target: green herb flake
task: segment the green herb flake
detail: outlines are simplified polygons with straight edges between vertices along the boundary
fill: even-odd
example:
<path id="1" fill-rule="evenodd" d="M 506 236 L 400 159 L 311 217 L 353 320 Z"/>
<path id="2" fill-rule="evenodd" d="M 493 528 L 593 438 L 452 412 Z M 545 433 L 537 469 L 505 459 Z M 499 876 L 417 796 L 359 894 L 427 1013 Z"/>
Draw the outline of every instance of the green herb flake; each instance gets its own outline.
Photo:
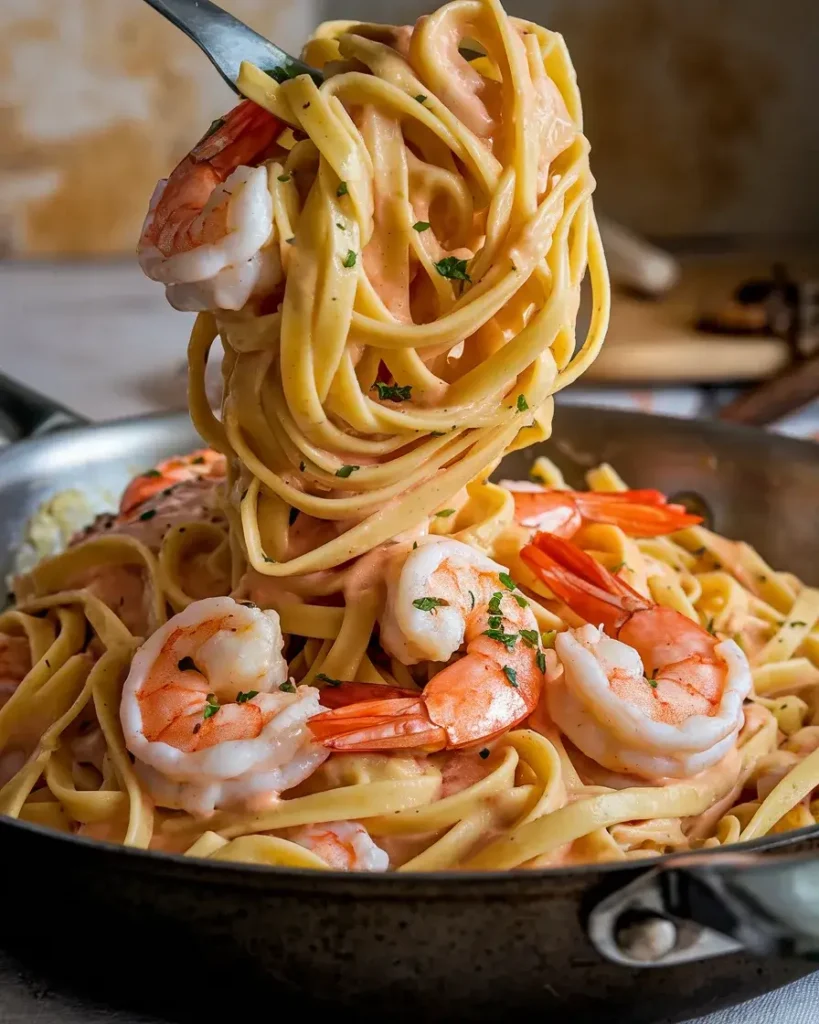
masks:
<path id="1" fill-rule="evenodd" d="M 283 84 L 286 81 L 298 77 L 301 73 L 294 62 L 287 57 L 281 64 L 263 72 L 279 84 Z"/>
<path id="2" fill-rule="evenodd" d="M 497 630 L 501 629 L 503 620 L 501 615 L 490 615 L 488 618 L 488 625 L 490 629 Z"/>
<path id="3" fill-rule="evenodd" d="M 534 629 L 521 629 L 519 632 L 522 639 L 527 645 L 533 648 L 539 648 L 540 638 L 538 631 Z"/>
<path id="4" fill-rule="evenodd" d="M 656 680 L 652 678 L 645 680 L 648 682 L 649 686 L 655 689 L 657 688 L 658 684 Z"/>
<path id="5" fill-rule="evenodd" d="M 495 615 L 499 614 L 501 610 L 502 593 L 498 591 L 493 593 L 488 605 L 489 612 Z"/>
<path id="6" fill-rule="evenodd" d="M 152 469 L 142 474 L 143 478 L 159 478 L 161 475 L 159 471 L 155 469 Z"/>
<path id="7" fill-rule="evenodd" d="M 453 508 L 448 508 L 439 511 L 435 513 L 435 517 L 447 518 L 455 514 L 456 510 Z"/>
<path id="8" fill-rule="evenodd" d="M 445 432 L 439 431 L 432 431 L 430 434 L 431 437 L 441 437 L 445 436 Z"/>
<path id="9" fill-rule="evenodd" d="M 348 187 L 346 181 L 341 181 L 337 189 L 336 194 L 338 198 L 348 195 Z"/>
<path id="10" fill-rule="evenodd" d="M 788 625 L 791 627 L 805 627 L 809 624 L 804 621 L 791 621 Z"/>
<path id="11" fill-rule="evenodd" d="M 537 651 L 536 659 L 537 665 L 541 673 L 545 673 L 546 669 L 546 660 L 545 653 L 541 650 Z"/>
<path id="12" fill-rule="evenodd" d="M 291 245 L 295 245 L 296 240 L 294 235 L 293 237 L 286 239 L 287 244 Z"/>
<path id="13" fill-rule="evenodd" d="M 140 514 L 139 519 L 141 521 L 147 521 L 155 517 L 157 513 L 155 509 L 150 509 Z"/>
<path id="14" fill-rule="evenodd" d="M 283 174 L 278 176 L 277 180 L 282 183 L 288 183 L 291 179 L 290 174 Z"/>
<path id="15" fill-rule="evenodd" d="M 483 634 L 489 638 L 503 644 L 509 651 L 513 648 L 518 639 L 517 634 L 508 634 L 503 632 L 499 629 L 490 629 L 484 630 Z"/>
<path id="16" fill-rule="evenodd" d="M 276 560 L 266 555 L 263 555 L 263 561 L 266 563 L 275 564 Z"/>
<path id="17" fill-rule="evenodd" d="M 341 680 L 335 679 L 329 676 L 324 673 L 318 673 L 315 678 L 329 686 L 333 687 L 337 687 L 341 686 Z"/>
<path id="18" fill-rule="evenodd" d="M 279 690 L 283 692 L 292 693 L 296 693 L 296 688 L 294 684 L 290 681 L 286 681 L 279 685 Z"/>
<path id="19" fill-rule="evenodd" d="M 490 755 L 490 750 L 487 748 L 482 748 L 479 752 L 479 757 L 485 761 Z"/>
<path id="20" fill-rule="evenodd" d="M 217 119 L 212 122 L 207 131 L 200 141 L 203 142 L 212 136 L 224 126 L 226 119 L 222 117 Z"/>
<path id="21" fill-rule="evenodd" d="M 519 594 L 512 594 L 513 597 L 519 607 L 524 608 L 528 607 L 529 603 L 526 598 Z"/>
<path id="22" fill-rule="evenodd" d="M 524 394 L 518 394 L 516 402 L 516 408 L 519 413 L 524 412 L 529 410 L 529 406 Z"/>
<path id="23" fill-rule="evenodd" d="M 371 386 L 370 390 L 377 390 L 379 399 L 398 402 L 405 401 L 409 401 L 411 398 L 412 385 L 402 385 L 394 384 L 390 385 L 382 382 L 376 382 Z"/>
<path id="24" fill-rule="evenodd" d="M 413 224 L 413 230 L 420 233 L 425 231 L 430 228 L 430 223 L 423 221 L 418 221 Z"/>
<path id="25" fill-rule="evenodd" d="M 531 481 L 541 485 L 546 485 L 546 480 L 540 473 L 535 470 L 530 470 L 529 474 L 529 478 Z"/>
<path id="26" fill-rule="evenodd" d="M 214 693 L 209 693 L 206 698 L 207 702 L 203 712 L 203 716 L 206 720 L 215 715 L 219 708 L 219 704 Z"/>
<path id="27" fill-rule="evenodd" d="M 304 472 L 306 467 L 306 466 L 303 460 L 299 464 L 299 468 L 300 472 Z"/>
<path id="28" fill-rule="evenodd" d="M 517 674 L 515 669 L 510 666 L 504 666 L 503 671 L 511 686 L 518 689 Z"/>
<path id="29" fill-rule="evenodd" d="M 611 573 L 616 574 L 626 566 L 626 561 L 621 561 L 611 568 Z"/>
<path id="30" fill-rule="evenodd" d="M 245 607 L 256 609 L 258 605 L 252 601 L 248 600 L 243 600 L 238 603 Z"/>
<path id="31" fill-rule="evenodd" d="M 467 261 L 453 256 L 448 256 L 433 264 L 440 275 L 451 280 L 459 280 L 471 282 L 471 278 L 467 272 Z"/>
<path id="32" fill-rule="evenodd" d="M 236 698 L 236 703 L 241 704 L 248 702 L 253 698 L 258 695 L 259 691 L 255 690 L 250 690 L 246 692 L 238 692 Z"/>
<path id="33" fill-rule="evenodd" d="M 706 553 L 706 549 L 704 546 L 693 550 L 689 553 L 696 557 L 701 557 Z"/>
<path id="34" fill-rule="evenodd" d="M 357 257 L 356 253 L 352 250 L 348 250 L 347 254 L 342 261 L 342 265 L 346 268 L 353 268 L 356 264 Z"/>
<path id="35" fill-rule="evenodd" d="M 435 608 L 450 605 L 447 600 L 429 596 L 424 597 L 413 600 L 412 604 L 416 609 L 427 612 L 433 612 Z"/>
<path id="36" fill-rule="evenodd" d="M 428 96 L 423 94 L 419 94 L 414 97 L 416 101 L 422 104 L 427 100 Z"/>
<path id="37" fill-rule="evenodd" d="M 471 603 L 470 606 L 470 610 L 473 610 L 475 606 L 475 596 L 473 592 L 472 591 L 468 591 Z"/>
<path id="38" fill-rule="evenodd" d="M 500 581 L 508 590 L 513 591 L 517 589 L 517 585 L 510 575 L 505 572 L 500 572 L 499 577 Z"/>
<path id="39" fill-rule="evenodd" d="M 541 635 L 541 640 L 542 644 L 545 649 L 554 649 L 555 645 L 555 639 L 557 634 L 557 630 L 550 630 L 548 631 L 544 631 Z"/>
<path id="40" fill-rule="evenodd" d="M 352 473 L 360 469 L 360 466 L 356 465 L 344 465 L 336 471 L 335 476 L 342 478 L 346 478 L 350 477 Z"/>
<path id="41" fill-rule="evenodd" d="M 710 617 L 706 625 L 706 630 L 712 635 L 716 635 L 714 627 L 714 617 Z"/>

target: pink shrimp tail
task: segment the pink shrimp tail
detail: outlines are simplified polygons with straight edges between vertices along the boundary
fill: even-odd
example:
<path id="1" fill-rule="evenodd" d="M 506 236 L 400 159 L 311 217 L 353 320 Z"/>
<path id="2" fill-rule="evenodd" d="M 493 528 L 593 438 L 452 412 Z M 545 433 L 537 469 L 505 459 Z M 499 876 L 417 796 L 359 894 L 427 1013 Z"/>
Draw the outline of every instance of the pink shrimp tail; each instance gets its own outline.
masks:
<path id="1" fill-rule="evenodd" d="M 522 559 L 551 590 L 574 611 L 590 622 L 604 625 L 608 631 L 617 630 L 635 611 L 652 607 L 652 603 L 571 542 L 547 533 L 539 533 L 521 552 Z"/>
<path id="2" fill-rule="evenodd" d="M 539 492 L 514 492 L 516 518 L 520 521 L 561 537 L 570 538 L 585 521 L 610 524 L 620 527 L 626 534 L 636 537 L 652 537 L 670 533 L 702 522 L 701 517 L 689 514 L 681 504 L 669 504 L 661 491 L 645 489 L 610 493 L 562 491 L 558 490 Z"/>
<path id="3" fill-rule="evenodd" d="M 432 723 L 420 694 L 409 697 L 365 700 L 346 705 L 340 705 L 309 720 L 308 725 L 315 738 L 327 748 L 338 751 L 380 751 L 405 748 L 424 749 L 431 752 L 443 749 L 447 743 L 446 730 Z M 358 688 L 369 684 L 350 683 L 334 689 L 343 690 L 345 685 Z M 371 689 L 380 691 L 390 689 L 374 683 Z"/>

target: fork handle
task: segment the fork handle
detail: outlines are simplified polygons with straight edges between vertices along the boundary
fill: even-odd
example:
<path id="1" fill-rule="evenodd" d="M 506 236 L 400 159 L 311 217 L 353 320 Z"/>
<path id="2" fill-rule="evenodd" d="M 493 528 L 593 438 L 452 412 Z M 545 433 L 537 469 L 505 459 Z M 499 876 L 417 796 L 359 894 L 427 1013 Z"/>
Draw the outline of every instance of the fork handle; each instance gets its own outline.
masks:
<path id="1" fill-rule="evenodd" d="M 207 56 L 233 91 L 239 93 L 236 85 L 242 61 L 248 60 L 266 72 L 279 72 L 283 79 L 306 73 L 321 83 L 321 73 L 291 56 L 233 16 L 209 0 L 144 0 L 150 6 L 185 33 Z"/>

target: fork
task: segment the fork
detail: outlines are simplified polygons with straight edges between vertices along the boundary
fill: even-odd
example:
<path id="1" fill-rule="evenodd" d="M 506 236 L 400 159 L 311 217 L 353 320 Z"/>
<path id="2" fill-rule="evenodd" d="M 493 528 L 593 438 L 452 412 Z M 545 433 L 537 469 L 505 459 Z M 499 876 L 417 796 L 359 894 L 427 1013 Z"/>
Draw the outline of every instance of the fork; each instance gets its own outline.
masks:
<path id="1" fill-rule="evenodd" d="M 303 74 L 309 74 L 318 85 L 323 81 L 322 73 L 290 55 L 209 0 L 144 0 L 154 9 L 182 31 L 199 46 L 234 92 L 240 93 L 236 84 L 243 59 L 249 61 L 279 82 Z"/>

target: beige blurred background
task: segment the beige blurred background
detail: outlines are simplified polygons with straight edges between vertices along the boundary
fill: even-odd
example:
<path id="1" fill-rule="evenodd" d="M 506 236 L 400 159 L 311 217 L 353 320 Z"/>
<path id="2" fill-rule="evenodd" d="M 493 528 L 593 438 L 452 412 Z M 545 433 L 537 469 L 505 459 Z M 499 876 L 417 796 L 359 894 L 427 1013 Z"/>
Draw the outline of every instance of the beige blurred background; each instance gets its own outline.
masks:
<path id="1" fill-rule="evenodd" d="M 509 10 L 563 31 L 569 41 L 583 91 L 600 205 L 608 215 L 657 238 L 816 232 L 819 228 L 819 120 L 816 46 L 819 39 L 819 1 L 808 0 L 509 0 Z M 0 97 L 3 125 L 0 159 L 0 254 L 15 257 L 105 256 L 131 253 L 152 186 L 195 142 L 209 122 L 233 103 L 231 94 L 195 46 L 139 0 L 0 0 Z M 304 0 L 223 0 L 223 5 L 258 30 L 294 51 L 315 23 L 327 17 L 411 20 L 430 6 L 417 0 L 396 0 L 387 10 L 382 0 L 345 0 L 344 4 Z"/>

